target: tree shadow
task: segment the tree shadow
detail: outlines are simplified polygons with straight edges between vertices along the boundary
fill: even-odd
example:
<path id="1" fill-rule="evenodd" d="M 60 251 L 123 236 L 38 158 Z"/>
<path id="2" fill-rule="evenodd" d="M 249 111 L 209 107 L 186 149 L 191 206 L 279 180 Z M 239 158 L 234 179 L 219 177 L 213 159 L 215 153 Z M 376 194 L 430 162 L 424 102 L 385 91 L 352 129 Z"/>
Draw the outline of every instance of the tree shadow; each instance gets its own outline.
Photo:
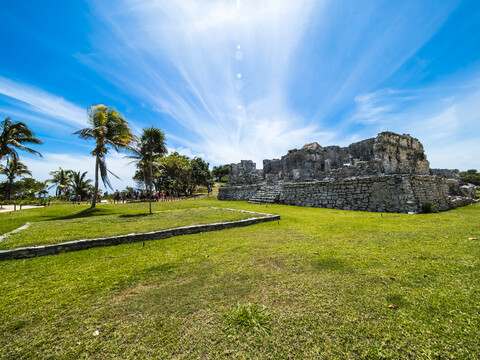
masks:
<path id="1" fill-rule="evenodd" d="M 81 212 L 74 214 L 63 216 L 52 218 L 50 218 L 43 221 L 46 221 L 68 220 L 73 219 L 84 218 L 109 214 L 112 212 L 99 208 L 95 207 L 97 208 L 89 208 L 81 211 Z"/>
<path id="2" fill-rule="evenodd" d="M 155 214 L 151 213 L 153 214 L 147 213 L 142 213 L 138 214 L 126 214 L 120 215 L 117 217 L 124 218 L 128 218 L 143 217 L 153 215 Z"/>

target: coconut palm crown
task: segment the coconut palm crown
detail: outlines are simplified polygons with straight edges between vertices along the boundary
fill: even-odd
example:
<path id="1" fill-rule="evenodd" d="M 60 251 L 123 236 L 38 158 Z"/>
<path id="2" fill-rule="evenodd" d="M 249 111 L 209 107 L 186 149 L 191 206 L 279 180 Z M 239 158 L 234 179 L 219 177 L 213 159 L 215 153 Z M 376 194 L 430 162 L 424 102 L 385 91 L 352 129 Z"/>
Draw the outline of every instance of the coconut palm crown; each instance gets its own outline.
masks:
<path id="1" fill-rule="evenodd" d="M 65 193 L 68 191 L 72 177 L 72 171 L 70 170 L 63 170 L 60 166 L 59 170 L 50 172 L 50 175 L 52 175 L 52 179 L 48 179 L 47 178 L 46 183 L 52 183 L 52 184 L 49 188 L 49 189 L 55 187 L 56 185 L 56 196 L 60 196 L 64 191 Z"/>
<path id="2" fill-rule="evenodd" d="M 79 170 L 78 172 L 72 171 L 71 176 L 70 184 L 72 188 L 75 193 L 75 195 L 80 195 L 83 197 L 86 195 L 87 191 L 91 190 L 93 186 L 90 184 L 93 180 L 87 179 L 86 178 L 87 171 L 82 173 Z"/>
<path id="3" fill-rule="evenodd" d="M 42 156 L 39 152 L 24 145 L 25 144 L 40 144 L 44 143 L 40 139 L 36 138 L 34 132 L 29 129 L 25 123 L 21 122 L 16 122 L 8 117 L 0 123 L 0 159 L 7 157 L 18 160 L 19 157 L 16 149 L 20 149 L 28 152 Z"/>
<path id="4" fill-rule="evenodd" d="M 153 167 L 157 168 L 161 165 L 155 159 L 161 157 L 167 153 L 165 133 L 153 126 L 143 129 L 142 134 L 139 141 L 136 142 L 136 146 L 131 149 L 134 155 L 128 156 L 126 157 L 133 159 L 136 164 L 138 169 L 142 171 L 145 185 L 148 195 L 150 212 L 151 214 L 151 200 L 153 176 Z"/>
<path id="5" fill-rule="evenodd" d="M 92 203 L 92 208 L 95 208 L 98 190 L 98 184 L 99 172 L 105 186 L 112 187 L 107 175 L 108 172 L 118 178 L 118 177 L 107 169 L 105 158 L 108 152 L 109 148 L 114 148 L 117 152 L 123 149 L 130 149 L 130 146 L 136 138 L 133 134 L 127 122 L 122 115 L 115 110 L 101 104 L 92 106 L 89 110 L 88 115 L 88 122 L 90 126 L 73 133 L 79 137 L 87 140 L 91 139 L 95 141 L 96 145 L 91 154 L 96 157 L 95 176 L 95 185 Z"/>
<path id="6" fill-rule="evenodd" d="M 32 174 L 30 170 L 28 170 L 27 166 L 16 159 L 12 157 L 9 161 L 6 166 L 1 164 L 0 165 L 0 174 L 4 175 L 8 178 L 7 197 L 9 199 L 11 199 L 11 193 L 13 185 L 14 180 L 16 177 L 28 175 L 31 176 Z"/>

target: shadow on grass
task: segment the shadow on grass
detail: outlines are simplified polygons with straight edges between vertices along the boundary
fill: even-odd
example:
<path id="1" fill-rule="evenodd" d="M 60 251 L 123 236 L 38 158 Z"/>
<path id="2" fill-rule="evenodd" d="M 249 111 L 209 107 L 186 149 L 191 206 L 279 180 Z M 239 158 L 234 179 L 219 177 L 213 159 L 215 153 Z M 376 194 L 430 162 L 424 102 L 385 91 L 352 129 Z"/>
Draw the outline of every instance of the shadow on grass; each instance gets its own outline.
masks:
<path id="1" fill-rule="evenodd" d="M 100 216 L 109 214 L 113 213 L 111 211 L 99 208 L 95 207 L 97 208 L 89 208 L 81 211 L 81 212 L 74 214 L 63 216 L 50 218 L 43 221 L 49 221 L 66 220 L 82 218 L 85 218 L 95 216 Z"/>
<path id="2" fill-rule="evenodd" d="M 313 267 L 319 270 L 328 270 L 346 272 L 354 272 L 354 270 L 345 260 L 337 258 L 319 258 L 321 259 L 317 259 L 312 262 Z"/>
<path id="3" fill-rule="evenodd" d="M 117 217 L 124 218 L 128 218 L 143 217 L 147 216 L 154 215 L 154 213 L 150 214 L 151 213 L 142 213 L 138 214 L 126 214 L 120 215 Z"/>

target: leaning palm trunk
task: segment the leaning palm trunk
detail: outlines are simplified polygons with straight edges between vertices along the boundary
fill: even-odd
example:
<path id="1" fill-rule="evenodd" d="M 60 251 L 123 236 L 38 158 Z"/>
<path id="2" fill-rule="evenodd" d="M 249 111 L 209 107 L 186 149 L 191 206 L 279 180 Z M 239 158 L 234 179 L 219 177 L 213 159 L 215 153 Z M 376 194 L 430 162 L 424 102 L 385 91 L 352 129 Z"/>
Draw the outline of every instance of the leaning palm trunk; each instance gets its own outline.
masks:
<path id="1" fill-rule="evenodd" d="M 91 208 L 95 208 L 97 199 L 98 187 L 99 164 L 99 156 L 97 153 L 96 157 L 95 176 L 95 182 L 94 191 L 92 199 L 92 203 Z"/>
<path id="2" fill-rule="evenodd" d="M 152 167 L 152 163 L 150 160 L 149 166 L 149 170 L 150 174 L 149 181 L 150 194 L 149 199 L 149 213 L 152 214 L 151 202 L 152 194 L 152 174 L 153 176 Z"/>
<path id="3" fill-rule="evenodd" d="M 10 201 L 12 198 L 12 194 L 13 180 L 15 179 L 9 178 L 8 184 L 7 197 Z"/>

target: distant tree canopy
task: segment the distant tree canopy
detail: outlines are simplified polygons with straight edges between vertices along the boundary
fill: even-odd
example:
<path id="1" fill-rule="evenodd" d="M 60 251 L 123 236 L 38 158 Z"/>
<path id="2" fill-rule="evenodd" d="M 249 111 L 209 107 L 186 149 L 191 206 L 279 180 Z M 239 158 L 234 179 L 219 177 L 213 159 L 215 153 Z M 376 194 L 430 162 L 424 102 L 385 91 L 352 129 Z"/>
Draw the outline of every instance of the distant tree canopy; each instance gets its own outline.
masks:
<path id="1" fill-rule="evenodd" d="M 214 176 L 216 181 L 224 181 L 224 182 L 228 181 L 229 169 L 229 165 L 221 165 L 219 166 L 214 166 L 212 172 L 213 176 Z"/>
<path id="2" fill-rule="evenodd" d="M 181 193 L 191 194 L 197 186 L 205 186 L 213 184 L 213 177 L 209 169 L 209 164 L 199 157 L 191 159 L 184 155 L 182 155 L 175 151 L 169 155 L 155 159 L 158 164 L 153 171 L 153 182 L 156 190 L 175 190 Z M 144 181 L 144 173 L 139 168 L 134 175 L 134 179 L 140 186 Z"/>
<path id="3" fill-rule="evenodd" d="M 480 186 L 480 173 L 478 173 L 478 171 L 474 169 L 471 169 L 464 172 L 460 172 L 460 177 L 462 181 L 473 184 L 479 186 Z"/>

